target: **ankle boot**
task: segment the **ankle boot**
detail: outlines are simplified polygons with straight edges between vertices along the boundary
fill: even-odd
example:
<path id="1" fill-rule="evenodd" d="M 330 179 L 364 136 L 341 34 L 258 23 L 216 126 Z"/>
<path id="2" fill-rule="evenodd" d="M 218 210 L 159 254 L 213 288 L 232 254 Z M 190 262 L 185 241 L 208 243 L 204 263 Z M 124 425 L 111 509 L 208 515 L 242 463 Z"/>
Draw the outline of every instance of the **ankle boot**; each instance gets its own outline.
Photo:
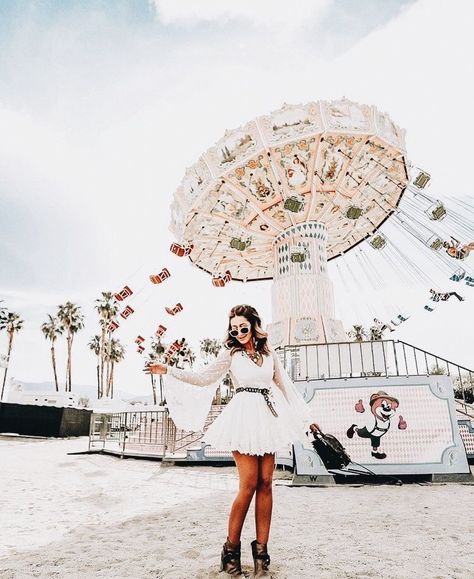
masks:
<path id="1" fill-rule="evenodd" d="M 231 543 L 227 536 L 227 539 L 223 546 L 221 556 L 221 562 L 220 571 L 224 571 L 229 574 L 233 576 L 242 576 L 241 561 L 241 541 L 237 544 Z"/>
<path id="2" fill-rule="evenodd" d="M 270 563 L 270 557 L 267 551 L 267 543 L 259 543 L 255 540 L 251 542 L 252 552 L 254 563 L 254 577 L 258 578 L 265 577 L 271 578 L 272 576 L 268 570 Z"/>

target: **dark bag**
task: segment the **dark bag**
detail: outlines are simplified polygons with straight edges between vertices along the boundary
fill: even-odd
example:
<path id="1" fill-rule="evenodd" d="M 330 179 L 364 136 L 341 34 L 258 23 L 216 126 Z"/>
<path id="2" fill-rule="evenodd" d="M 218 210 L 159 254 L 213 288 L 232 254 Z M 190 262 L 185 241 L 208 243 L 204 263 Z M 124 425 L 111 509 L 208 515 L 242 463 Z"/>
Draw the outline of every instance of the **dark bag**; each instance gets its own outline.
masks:
<path id="1" fill-rule="evenodd" d="M 340 442 L 333 436 L 329 434 L 325 434 L 318 428 L 311 428 L 314 438 L 312 444 L 315 450 L 320 457 L 327 470 L 334 469 L 341 469 L 347 466 L 352 461 Z"/>

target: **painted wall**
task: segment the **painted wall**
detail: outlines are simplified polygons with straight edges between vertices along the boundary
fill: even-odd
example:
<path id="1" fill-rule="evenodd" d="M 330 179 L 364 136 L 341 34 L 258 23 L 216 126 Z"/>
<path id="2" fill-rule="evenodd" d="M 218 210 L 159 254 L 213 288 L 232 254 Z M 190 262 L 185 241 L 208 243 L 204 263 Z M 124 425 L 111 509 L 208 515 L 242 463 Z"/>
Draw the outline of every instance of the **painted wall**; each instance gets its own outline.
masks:
<path id="1" fill-rule="evenodd" d="M 456 415 L 451 378 L 447 376 L 423 376 L 419 377 L 398 377 L 388 378 L 374 377 L 298 383 L 307 401 L 312 407 L 322 430 L 335 436 L 343 445 L 353 461 L 365 466 L 377 474 L 418 474 L 463 473 L 469 472 L 465 449 L 461 440 Z M 316 453 L 297 444 L 295 450 L 297 473 L 307 475 L 328 474 Z"/>

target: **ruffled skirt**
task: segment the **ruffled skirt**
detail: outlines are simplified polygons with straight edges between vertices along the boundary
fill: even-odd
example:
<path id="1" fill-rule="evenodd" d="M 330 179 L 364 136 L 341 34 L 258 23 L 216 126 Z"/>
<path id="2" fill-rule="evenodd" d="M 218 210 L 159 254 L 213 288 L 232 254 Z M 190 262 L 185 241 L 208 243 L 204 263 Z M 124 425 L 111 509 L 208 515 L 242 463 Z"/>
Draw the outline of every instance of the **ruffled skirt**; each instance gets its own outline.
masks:
<path id="1" fill-rule="evenodd" d="M 261 393 L 243 391 L 235 394 L 231 400 L 204 433 L 202 442 L 210 444 L 213 449 L 230 452 L 234 450 L 247 454 L 258 455 L 280 451 L 288 451 L 292 443 L 298 440 L 308 443 L 308 439 L 301 426 L 301 420 L 292 413 L 284 396 L 278 388 L 272 388 L 270 398 L 278 416 L 274 416 Z"/>

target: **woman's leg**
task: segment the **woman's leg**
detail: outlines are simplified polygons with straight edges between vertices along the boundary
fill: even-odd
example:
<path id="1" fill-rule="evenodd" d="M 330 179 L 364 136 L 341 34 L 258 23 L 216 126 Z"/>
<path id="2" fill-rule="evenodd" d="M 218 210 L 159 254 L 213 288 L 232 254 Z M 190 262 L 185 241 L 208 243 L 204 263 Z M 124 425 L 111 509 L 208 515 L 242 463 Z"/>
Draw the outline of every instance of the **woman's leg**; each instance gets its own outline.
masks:
<path id="1" fill-rule="evenodd" d="M 232 451 L 239 475 L 239 492 L 233 503 L 229 517 L 228 528 L 228 537 L 231 542 L 235 544 L 239 543 L 242 529 L 250 504 L 257 487 L 258 477 L 258 463 L 259 456 L 244 454 L 237 451 Z"/>
<path id="2" fill-rule="evenodd" d="M 275 453 L 268 453 L 258 457 L 259 461 L 259 474 L 256 491 L 255 512 L 256 534 L 257 543 L 268 543 L 270 528 L 273 502 L 272 497 L 272 485 L 275 457 Z"/>

